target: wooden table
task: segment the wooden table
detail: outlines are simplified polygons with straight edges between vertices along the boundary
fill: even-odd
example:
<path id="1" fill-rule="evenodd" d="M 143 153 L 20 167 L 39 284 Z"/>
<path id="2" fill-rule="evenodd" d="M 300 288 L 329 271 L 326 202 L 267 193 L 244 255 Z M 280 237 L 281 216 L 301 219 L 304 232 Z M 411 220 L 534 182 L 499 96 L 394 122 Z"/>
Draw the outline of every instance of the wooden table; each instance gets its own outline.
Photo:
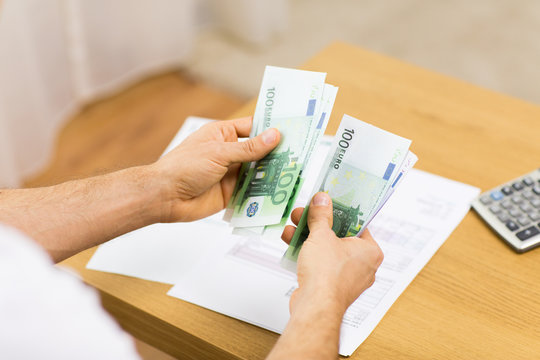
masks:
<path id="1" fill-rule="evenodd" d="M 334 134 L 342 115 L 346 113 L 413 140 L 412 150 L 420 157 L 417 168 L 479 187 L 484 190 L 540 167 L 540 107 L 342 43 L 337 43 L 328 47 L 305 64 L 304 69 L 328 72 L 327 82 L 338 85 L 340 89 L 327 133 Z M 471 211 L 442 247 L 391 308 L 378 326 L 353 355 L 352 359 L 528 359 L 540 357 L 540 249 L 519 255 L 513 252 L 488 229 L 477 215 Z M 94 251 L 90 250 L 65 261 L 80 271 L 85 281 L 102 291 L 104 305 L 119 321 L 133 335 L 177 357 L 204 359 L 263 359 L 278 338 L 274 333 L 176 299 L 165 295 L 170 286 L 128 277 L 87 270 L 83 268 Z M 253 113 L 254 105 L 253 101 L 233 115 L 239 116 Z"/>

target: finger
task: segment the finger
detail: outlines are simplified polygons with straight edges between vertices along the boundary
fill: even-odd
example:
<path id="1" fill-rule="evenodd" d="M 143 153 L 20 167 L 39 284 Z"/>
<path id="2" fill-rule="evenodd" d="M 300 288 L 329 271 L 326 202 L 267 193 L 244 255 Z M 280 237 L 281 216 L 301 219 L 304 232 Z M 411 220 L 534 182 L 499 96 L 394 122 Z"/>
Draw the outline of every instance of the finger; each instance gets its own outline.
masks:
<path id="1" fill-rule="evenodd" d="M 290 244 L 290 242 L 293 236 L 295 231 L 296 231 L 296 227 L 295 227 L 291 225 L 287 225 L 284 229 L 283 234 L 282 232 L 281 238 L 285 243 Z"/>
<path id="2" fill-rule="evenodd" d="M 370 281 L 367 286 L 366 289 L 366 290 L 372 286 L 375 282 L 376 278 L 376 275 L 373 275 L 370 280 Z"/>
<path id="3" fill-rule="evenodd" d="M 363 232 L 360 238 L 365 239 L 370 241 L 374 241 L 374 239 L 371 234 L 369 230 L 369 229 L 366 228 Z"/>
<path id="4" fill-rule="evenodd" d="M 291 214 L 291 218 L 292 222 L 296 225 L 298 225 L 299 222 L 303 213 L 304 209 L 303 207 L 299 207 L 299 208 L 294 209 Z"/>
<path id="5" fill-rule="evenodd" d="M 240 164 L 235 164 L 230 166 L 227 172 L 221 181 L 221 186 L 223 195 L 224 203 L 225 207 L 232 196 L 238 176 L 238 171 L 240 167 Z"/>
<path id="6" fill-rule="evenodd" d="M 372 236 L 368 229 L 365 229 L 361 236 L 359 238 L 364 240 L 363 244 L 369 244 L 368 247 L 369 245 L 370 252 L 373 257 L 376 268 L 380 266 L 384 258 L 384 255 L 380 247 L 373 237 Z M 350 238 L 353 239 L 359 239 L 357 238 Z"/>
<path id="7" fill-rule="evenodd" d="M 245 117 L 232 120 L 230 120 L 230 122 L 234 127 L 238 138 L 239 137 L 248 137 L 250 134 L 251 129 L 253 121 L 253 120 L 252 116 L 249 116 Z"/>
<path id="8" fill-rule="evenodd" d="M 295 307 L 296 302 L 295 298 L 296 299 L 298 295 L 298 288 L 292 292 L 289 302 L 289 311 L 291 315 L 292 315 L 295 310 L 296 306 Z"/>
<path id="9" fill-rule="evenodd" d="M 308 212 L 308 226 L 311 232 L 316 231 L 319 229 L 327 229 L 332 227 L 333 222 L 332 201 L 329 195 L 323 192 L 318 192 L 313 198 L 310 204 Z"/>
<path id="10" fill-rule="evenodd" d="M 275 148 L 278 144 L 280 140 L 280 132 L 276 129 L 268 129 L 261 134 L 244 142 L 227 142 L 223 143 L 220 155 L 224 161 L 226 166 L 229 166 L 234 163 L 254 161 L 262 158 Z"/>

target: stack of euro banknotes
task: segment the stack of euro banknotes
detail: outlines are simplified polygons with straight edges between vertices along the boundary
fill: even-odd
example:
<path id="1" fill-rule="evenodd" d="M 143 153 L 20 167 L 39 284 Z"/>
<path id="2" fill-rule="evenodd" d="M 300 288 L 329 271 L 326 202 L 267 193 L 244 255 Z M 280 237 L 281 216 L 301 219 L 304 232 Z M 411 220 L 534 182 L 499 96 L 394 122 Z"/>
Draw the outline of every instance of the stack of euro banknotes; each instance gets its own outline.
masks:
<path id="1" fill-rule="evenodd" d="M 280 144 L 270 153 L 259 161 L 242 164 L 234 192 L 225 212 L 224 219 L 234 227 L 233 233 L 241 235 L 275 236 L 282 233 L 304 182 L 304 177 L 310 165 L 310 159 L 326 129 L 338 91 L 336 86 L 325 83 L 326 73 L 266 66 L 254 116 L 250 137 L 256 136 L 269 128 L 277 128 L 281 134 Z M 406 174 L 418 159 L 409 149 L 411 141 L 344 114 L 327 157 L 319 173 L 311 195 L 321 191 L 327 192 L 333 200 L 333 230 L 338 237 L 359 236 L 387 201 Z M 299 250 L 309 234 L 307 223 L 308 210 L 304 212 L 281 263 L 284 268 L 295 271 Z"/>

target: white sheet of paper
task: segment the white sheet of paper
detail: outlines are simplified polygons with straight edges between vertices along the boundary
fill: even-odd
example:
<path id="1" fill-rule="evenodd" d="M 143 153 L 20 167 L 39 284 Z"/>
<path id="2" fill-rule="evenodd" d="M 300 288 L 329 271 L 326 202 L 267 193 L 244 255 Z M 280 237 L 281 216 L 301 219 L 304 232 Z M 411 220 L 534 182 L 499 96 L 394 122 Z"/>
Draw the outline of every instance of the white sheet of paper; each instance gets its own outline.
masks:
<path id="1" fill-rule="evenodd" d="M 404 180 L 393 196 L 373 221 L 369 228 L 386 256 L 378 272 L 375 284 L 363 293 L 347 311 L 342 324 L 340 342 L 340 355 L 349 356 L 365 340 L 399 296 L 444 242 L 469 210 L 471 201 L 478 195 L 480 189 L 417 170 L 413 169 Z M 279 333 L 283 331 L 289 318 L 288 302 L 290 295 L 297 286 L 295 275 L 281 269 L 279 262 L 286 247 L 279 239 L 271 242 L 255 238 L 231 239 L 220 242 L 197 264 L 176 282 L 168 294 Z"/>
<path id="2" fill-rule="evenodd" d="M 100 246 L 87 264 L 88 269 L 97 270 L 136 277 L 153 281 L 174 284 L 178 277 L 193 266 L 198 260 L 202 256 L 220 240 L 220 236 L 208 236 L 208 234 L 219 233 L 230 233 L 229 226 L 222 221 L 223 211 L 202 222 L 163 224 L 154 224 L 129 233 L 112 240 Z"/>

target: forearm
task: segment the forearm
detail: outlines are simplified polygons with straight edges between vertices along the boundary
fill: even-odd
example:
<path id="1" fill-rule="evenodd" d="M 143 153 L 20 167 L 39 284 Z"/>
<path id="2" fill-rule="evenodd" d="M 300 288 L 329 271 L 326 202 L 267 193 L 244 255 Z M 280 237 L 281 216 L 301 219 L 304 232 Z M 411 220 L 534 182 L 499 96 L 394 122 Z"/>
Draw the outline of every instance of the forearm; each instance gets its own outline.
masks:
<path id="1" fill-rule="evenodd" d="M 136 167 L 101 176 L 68 182 L 50 187 L 30 189 L 0 190 L 0 222 L 7 224 L 20 229 L 43 246 L 50 254 L 55 261 L 60 261 L 78 252 L 111 239 L 122 234 L 157 221 L 161 217 L 158 199 L 160 195 L 158 186 L 152 183 L 152 178 L 147 167 Z"/>
<path id="2" fill-rule="evenodd" d="M 336 359 L 338 355 L 339 339 L 339 335 L 341 323 L 344 311 L 342 306 L 328 297 L 324 297 L 320 299 L 306 297 L 305 299 L 297 303 L 285 330 L 266 360 L 274 360 L 285 359 L 289 360 L 300 359 L 308 359 L 312 360 L 321 359 Z"/>

